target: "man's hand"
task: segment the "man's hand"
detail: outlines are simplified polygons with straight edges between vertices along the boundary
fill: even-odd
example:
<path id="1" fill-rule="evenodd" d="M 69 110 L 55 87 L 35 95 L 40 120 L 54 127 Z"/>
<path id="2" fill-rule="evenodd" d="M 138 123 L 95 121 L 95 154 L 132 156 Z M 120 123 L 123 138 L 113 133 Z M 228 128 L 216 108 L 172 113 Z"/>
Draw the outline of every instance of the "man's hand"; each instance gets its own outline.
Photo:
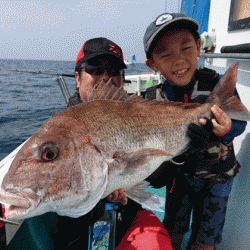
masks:
<path id="1" fill-rule="evenodd" d="M 217 106 L 215 105 L 213 106 L 212 106 L 211 110 L 215 118 L 214 118 L 211 120 L 213 125 L 213 131 L 215 135 L 223 135 L 227 132 L 229 132 L 232 126 L 232 122 L 229 116 Z M 201 118 L 199 121 L 201 125 L 205 125 L 206 123 L 206 119 Z"/>
<path id="2" fill-rule="evenodd" d="M 114 192 L 107 196 L 107 199 L 111 202 L 119 202 L 123 205 L 126 205 L 128 203 L 128 199 L 126 195 L 124 193 L 123 189 L 118 189 L 120 190 L 115 190 Z"/>

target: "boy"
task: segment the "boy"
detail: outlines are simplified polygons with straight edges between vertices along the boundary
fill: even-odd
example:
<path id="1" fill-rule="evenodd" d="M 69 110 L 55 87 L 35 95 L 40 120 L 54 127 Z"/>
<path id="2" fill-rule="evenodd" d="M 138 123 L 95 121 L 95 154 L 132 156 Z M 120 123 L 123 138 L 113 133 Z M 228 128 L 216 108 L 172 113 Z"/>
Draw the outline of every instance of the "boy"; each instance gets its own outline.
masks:
<path id="1" fill-rule="evenodd" d="M 166 78 L 162 88 L 163 92 L 168 100 L 182 102 L 201 101 L 202 98 L 198 99 L 202 93 L 203 97 L 209 94 L 222 76 L 213 71 L 208 69 L 201 71 L 197 71 L 197 59 L 200 55 L 201 41 L 198 32 L 199 25 L 196 21 L 181 14 L 169 14 L 165 13 L 157 17 L 156 20 L 149 25 L 144 36 L 144 47 L 146 55 L 146 65 L 155 71 L 160 71 L 162 75 Z M 211 250 L 222 241 L 221 237 L 225 216 L 228 198 L 232 185 L 232 179 L 225 181 L 225 183 L 215 183 L 210 179 L 194 178 L 194 176 L 186 174 L 179 174 L 177 178 L 174 177 L 166 181 L 167 189 L 167 196 L 165 212 L 164 225 L 168 231 L 171 237 L 174 249 L 180 250 L 184 234 L 188 231 L 191 211 L 193 208 L 193 214 L 192 235 L 189 244 L 188 249 L 200 249 Z M 218 137 L 230 142 L 244 131 L 247 122 L 233 121 L 220 109 L 214 105 L 211 110 L 214 117 L 211 121 L 212 123 L 212 132 Z M 200 162 L 192 158 L 191 165 L 187 163 L 185 167 L 197 167 L 192 165 L 196 162 Z M 201 125 L 206 125 L 207 121 L 204 119 L 200 119 Z M 171 169 L 177 169 L 176 165 Z M 171 168 L 165 168 L 166 172 Z M 202 88 L 202 92 L 198 91 Z"/>

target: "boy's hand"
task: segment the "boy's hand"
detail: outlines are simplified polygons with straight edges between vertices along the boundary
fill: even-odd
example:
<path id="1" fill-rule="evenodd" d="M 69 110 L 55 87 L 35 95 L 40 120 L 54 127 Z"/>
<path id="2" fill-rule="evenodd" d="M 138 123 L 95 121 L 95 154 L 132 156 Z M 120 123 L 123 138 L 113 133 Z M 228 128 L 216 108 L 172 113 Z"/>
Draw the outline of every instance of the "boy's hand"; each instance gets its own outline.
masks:
<path id="1" fill-rule="evenodd" d="M 107 196 L 107 199 L 111 202 L 119 202 L 123 205 L 126 205 L 128 203 L 128 199 L 126 195 L 124 193 L 123 189 L 118 189 L 120 190 L 115 190 L 114 192 Z"/>
<path id="2" fill-rule="evenodd" d="M 230 130 L 232 126 L 232 122 L 230 118 L 225 112 L 221 110 L 218 106 L 214 105 L 215 106 L 212 106 L 211 110 L 215 118 L 214 118 L 211 120 L 213 125 L 213 131 L 215 135 L 222 135 L 226 132 Z M 205 125 L 206 123 L 206 119 L 200 119 L 199 121 L 201 125 Z"/>

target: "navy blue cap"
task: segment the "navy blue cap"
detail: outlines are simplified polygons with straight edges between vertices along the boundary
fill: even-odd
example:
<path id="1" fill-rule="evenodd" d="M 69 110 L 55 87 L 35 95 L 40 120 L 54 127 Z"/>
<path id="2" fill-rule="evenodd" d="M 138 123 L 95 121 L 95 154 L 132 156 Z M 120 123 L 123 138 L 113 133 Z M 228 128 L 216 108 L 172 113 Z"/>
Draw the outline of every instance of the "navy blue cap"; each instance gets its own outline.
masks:
<path id="1" fill-rule="evenodd" d="M 159 32 L 166 28 L 170 30 L 175 28 L 193 30 L 198 31 L 199 27 L 199 23 L 193 19 L 186 16 L 186 15 L 179 13 L 174 13 L 168 14 L 170 13 L 165 13 L 160 15 L 147 27 L 143 40 L 144 44 L 144 48 L 146 55 L 147 59 L 151 57 L 151 53 L 150 46 L 151 46 L 154 39 L 155 39 Z"/>

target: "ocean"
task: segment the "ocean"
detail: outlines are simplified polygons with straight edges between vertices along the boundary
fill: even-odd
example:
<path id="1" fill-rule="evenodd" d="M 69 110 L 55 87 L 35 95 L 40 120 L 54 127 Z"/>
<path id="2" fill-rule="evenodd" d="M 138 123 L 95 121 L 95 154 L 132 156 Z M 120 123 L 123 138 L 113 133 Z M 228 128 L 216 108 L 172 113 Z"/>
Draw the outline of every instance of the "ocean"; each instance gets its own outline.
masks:
<path id="1" fill-rule="evenodd" d="M 0 161 L 15 149 L 19 145 L 32 135 L 47 119 L 56 113 L 66 108 L 66 104 L 58 83 L 57 78 L 62 74 L 74 74 L 74 61 L 23 60 L 0 59 L 0 103 L 1 107 L 0 118 Z M 132 65 L 128 65 L 124 75 L 133 75 L 152 71 L 143 63 L 136 63 Z M 75 93 L 75 79 L 72 77 L 64 77 L 71 95 Z M 20 71 L 27 71 L 25 72 L 18 72 Z"/>

